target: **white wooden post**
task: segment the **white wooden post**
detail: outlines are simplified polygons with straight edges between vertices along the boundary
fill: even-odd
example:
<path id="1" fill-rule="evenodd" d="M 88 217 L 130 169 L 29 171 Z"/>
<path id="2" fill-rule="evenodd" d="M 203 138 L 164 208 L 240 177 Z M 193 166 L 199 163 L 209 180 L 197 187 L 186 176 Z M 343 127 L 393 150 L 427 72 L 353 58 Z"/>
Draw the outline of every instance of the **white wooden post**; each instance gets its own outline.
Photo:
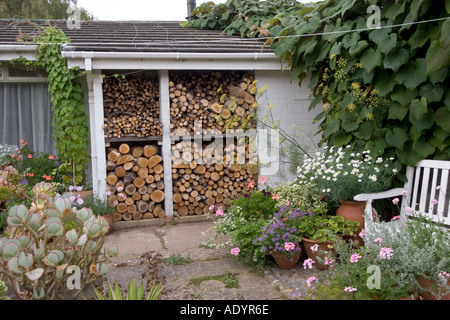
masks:
<path id="1" fill-rule="evenodd" d="M 106 156 L 104 135 L 104 131 L 103 127 L 104 121 L 103 96 L 102 85 L 101 70 L 95 70 L 93 73 L 93 78 L 89 75 L 87 75 L 92 79 L 88 79 L 88 81 L 92 81 L 92 90 L 89 89 L 90 136 L 91 148 L 92 177 L 93 189 L 93 193 L 101 199 L 106 197 Z"/>
<path id="2" fill-rule="evenodd" d="M 159 70 L 159 91 L 160 115 L 163 128 L 162 155 L 164 168 L 165 200 L 165 209 L 166 217 L 173 217 L 173 197 L 172 174 L 171 145 L 170 126 L 170 115 L 169 82 L 169 74 L 168 70 Z"/>

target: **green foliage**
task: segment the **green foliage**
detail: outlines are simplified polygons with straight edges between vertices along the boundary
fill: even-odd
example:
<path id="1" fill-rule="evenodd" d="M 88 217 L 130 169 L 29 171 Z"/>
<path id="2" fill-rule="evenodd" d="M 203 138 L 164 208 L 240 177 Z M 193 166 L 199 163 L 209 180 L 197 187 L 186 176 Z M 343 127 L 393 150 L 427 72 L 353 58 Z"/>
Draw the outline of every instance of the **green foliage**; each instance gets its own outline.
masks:
<path id="1" fill-rule="evenodd" d="M 67 9 L 70 7 L 77 7 L 77 0 L 19 0 L 9 1 L 11 0 L 0 0 L 0 18 L 12 18 L 45 19 L 67 19 L 68 17 Z M 95 18 L 89 12 L 82 8 L 80 8 L 80 16 L 81 20 L 92 20 Z"/>
<path id="2" fill-rule="evenodd" d="M 278 195 L 279 199 L 277 202 L 276 207 L 278 210 L 282 206 L 289 206 L 294 207 L 300 210 L 307 211 L 311 211 L 317 214 L 322 214 L 326 213 L 327 209 L 327 203 L 321 200 L 322 195 L 312 183 L 300 184 L 293 182 L 289 182 L 287 183 L 282 183 L 272 188 L 272 193 Z"/>
<path id="3" fill-rule="evenodd" d="M 221 275 L 216 275 L 204 276 L 190 279 L 189 283 L 199 286 L 203 281 L 214 280 L 223 282 L 225 286 L 225 288 L 239 288 L 238 277 L 237 279 L 236 274 L 226 271 L 226 273 Z"/>
<path id="4" fill-rule="evenodd" d="M 112 213 L 116 212 L 116 208 L 110 205 L 107 200 L 99 198 L 99 197 L 94 195 L 90 195 L 84 199 L 82 204 L 80 205 L 76 205 L 79 209 L 86 207 L 86 208 L 90 208 L 96 216 L 105 216 Z"/>
<path id="5" fill-rule="evenodd" d="M 10 300 L 10 297 L 6 295 L 8 289 L 4 282 L 0 280 L 0 301 L 5 300 Z"/>
<path id="6" fill-rule="evenodd" d="M 162 262 L 172 265 L 184 265 L 188 264 L 192 261 L 190 257 L 184 257 L 180 254 L 174 254 L 170 256 L 170 257 L 162 259 Z"/>
<path id="7" fill-rule="evenodd" d="M 87 151 L 89 140 L 88 120 L 85 110 L 81 85 L 77 80 L 79 74 L 78 70 L 68 69 L 66 60 L 61 56 L 61 44 L 69 43 L 70 39 L 58 27 L 50 25 L 46 27 L 36 26 L 37 32 L 33 36 L 22 34 L 19 40 L 26 41 L 38 44 L 36 56 L 37 61 L 27 61 L 23 59 L 18 59 L 29 66 L 35 63 L 45 68 L 51 96 L 52 109 L 54 113 L 53 124 L 55 127 L 55 132 L 53 137 L 62 163 L 60 170 L 64 171 L 66 181 L 76 185 L 81 183 L 89 158 Z"/>
<path id="8" fill-rule="evenodd" d="M 341 216 L 324 216 L 315 214 L 310 216 L 306 215 L 300 218 L 296 225 L 300 233 L 307 239 L 319 242 L 330 242 L 334 241 L 336 235 L 354 235 L 358 228 L 359 223 L 356 221 L 346 220 Z"/>
<path id="9" fill-rule="evenodd" d="M 418 161 L 425 158 L 446 159 L 450 158 L 450 94 L 443 89 L 448 87 L 448 67 L 450 60 L 450 44 L 448 38 L 450 7 L 442 0 L 436 2 L 415 0 L 384 2 L 380 3 L 370 0 L 327 0 L 312 4 L 301 4 L 295 1 L 252 1 L 230 0 L 223 4 L 216 5 L 206 4 L 197 9 L 198 20 L 187 21 L 184 25 L 200 28 L 219 29 L 229 34 L 239 34 L 244 37 L 264 37 L 283 63 L 287 64 L 292 70 L 292 80 L 297 79 L 300 84 L 307 74 L 311 74 L 309 86 L 314 96 L 310 109 L 316 108 L 321 101 L 324 109 L 315 120 L 321 124 L 322 143 L 338 146 L 349 144 L 359 149 L 377 151 L 374 156 L 395 157 L 400 164 L 413 166 Z M 371 14 L 366 13 L 368 6 L 374 4 L 381 8 L 381 29 L 368 29 L 367 24 Z M 430 22 L 413 24 L 397 27 L 386 26 L 424 20 L 436 20 Z M 315 33 L 325 33 L 317 36 L 308 36 Z M 351 30 L 367 29 L 362 31 Z"/>
<path id="10" fill-rule="evenodd" d="M 50 183 L 43 182 L 35 185 L 33 192 L 34 196 L 30 208 L 21 204 L 14 206 L 8 210 L 7 224 L 12 230 L 9 235 L 9 239 L 0 241 L 0 270 L 12 285 L 11 287 L 19 299 L 72 299 L 77 297 L 87 285 L 101 278 L 109 269 L 105 262 L 111 257 L 117 255 L 117 249 L 114 245 L 106 250 L 103 246 L 105 235 L 109 228 L 108 222 L 102 217 L 95 217 L 91 209 L 85 208 L 79 210 L 73 209 L 69 200 L 64 198 L 54 198 L 55 191 Z M 79 266 L 79 286 L 71 289 L 68 285 L 73 270 L 69 271 L 70 266 Z"/>
<path id="11" fill-rule="evenodd" d="M 260 236 L 262 228 L 273 215 L 276 210 L 276 200 L 272 199 L 272 194 L 264 190 L 257 190 L 238 198 L 234 199 L 230 207 L 223 216 L 219 217 L 214 221 L 214 225 L 209 231 L 215 231 L 214 236 L 202 244 L 208 247 L 238 246 L 240 250 L 238 261 L 254 262 L 258 264 L 265 264 L 264 258 L 260 256 L 260 246 L 256 245 L 253 240 Z M 230 237 L 226 243 L 214 244 L 214 241 L 218 239 L 222 235 Z"/>
<path id="12" fill-rule="evenodd" d="M 135 283 L 134 276 L 133 276 L 131 281 L 125 294 L 120 287 L 116 281 L 113 286 L 107 281 L 108 288 L 107 293 L 100 292 L 97 288 L 93 287 L 96 295 L 97 300 L 158 300 L 165 286 L 164 284 L 153 281 L 153 282 L 145 299 L 144 292 L 144 285 L 141 281 L 140 287 L 136 287 Z"/>

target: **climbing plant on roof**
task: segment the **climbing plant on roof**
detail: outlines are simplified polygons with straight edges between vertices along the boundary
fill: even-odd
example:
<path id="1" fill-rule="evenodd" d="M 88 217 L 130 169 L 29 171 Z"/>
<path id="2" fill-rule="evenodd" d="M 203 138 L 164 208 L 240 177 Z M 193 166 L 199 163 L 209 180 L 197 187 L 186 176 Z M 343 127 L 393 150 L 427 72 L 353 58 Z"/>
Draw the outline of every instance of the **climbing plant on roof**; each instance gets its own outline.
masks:
<path id="1" fill-rule="evenodd" d="M 450 0 L 342 0 L 338 1 L 328 0 L 310 4 L 303 4 L 293 1 L 230 0 L 223 4 L 206 3 L 196 9 L 198 19 L 182 23 L 188 27 L 219 29 L 229 34 L 239 34 L 244 37 L 263 37 L 278 56 L 292 71 L 292 79 L 301 82 L 308 76 L 313 98 L 310 108 L 324 108 L 314 120 L 320 123 L 321 143 L 339 146 L 350 144 L 359 149 L 370 149 L 374 154 L 386 157 L 395 156 L 402 165 L 413 165 L 423 158 L 450 159 L 450 91 L 446 90 L 449 86 L 450 40 Z M 375 18 L 380 18 L 378 29 L 367 23 Z"/>
<path id="2" fill-rule="evenodd" d="M 82 182 L 89 157 L 87 153 L 89 142 L 88 120 L 83 101 L 83 94 L 81 84 L 76 80 L 80 73 L 78 68 L 70 69 L 68 68 L 66 59 L 61 56 L 61 45 L 70 42 L 70 39 L 66 36 L 62 30 L 55 26 L 40 26 L 36 25 L 36 31 L 33 35 L 25 34 L 20 34 L 17 41 L 24 41 L 37 44 L 36 57 L 36 61 L 22 61 L 28 65 L 36 64 L 45 68 L 47 74 L 48 88 L 51 98 L 51 102 L 53 114 L 54 137 L 56 149 L 63 164 L 61 168 L 68 182 L 78 185 Z"/>

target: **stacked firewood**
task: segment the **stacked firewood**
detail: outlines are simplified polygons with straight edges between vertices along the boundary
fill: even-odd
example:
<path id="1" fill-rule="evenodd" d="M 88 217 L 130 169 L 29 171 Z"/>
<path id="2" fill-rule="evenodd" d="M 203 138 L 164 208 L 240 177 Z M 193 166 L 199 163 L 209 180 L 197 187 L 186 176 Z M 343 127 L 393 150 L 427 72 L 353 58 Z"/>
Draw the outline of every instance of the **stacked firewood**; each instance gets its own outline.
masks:
<path id="1" fill-rule="evenodd" d="M 107 155 L 107 165 L 106 163 L 108 189 L 111 193 L 109 200 L 110 203 L 116 203 L 116 207 L 117 211 L 114 215 L 114 221 L 148 219 L 158 217 L 165 217 L 165 212 L 163 208 L 163 201 L 165 197 L 164 188 L 164 168 L 158 147 L 153 145 L 135 146 L 131 146 L 127 143 L 123 143 L 117 148 L 109 148 Z"/>
<path id="2" fill-rule="evenodd" d="M 170 128 L 173 135 L 178 135 L 187 134 L 194 135 L 207 134 L 214 130 L 224 133 L 228 129 L 236 129 L 251 122 L 255 112 L 256 103 L 255 102 L 256 86 L 254 82 L 254 77 L 252 74 L 233 72 L 195 72 L 185 73 L 172 73 L 169 84 L 169 94 L 171 106 L 170 110 L 171 120 Z M 180 134 L 181 130 L 185 130 L 185 132 Z"/>
<path id="3" fill-rule="evenodd" d="M 144 137 L 162 135 L 162 128 L 160 120 L 159 94 L 158 81 L 154 79 L 140 79 L 129 77 L 105 77 L 103 88 L 104 114 L 104 124 L 105 138 Z"/>
<path id="4" fill-rule="evenodd" d="M 247 159 L 244 164 L 239 164 L 235 161 L 229 158 L 231 153 L 233 158 L 237 151 L 236 144 L 231 144 L 225 147 L 223 153 L 214 151 L 206 145 L 198 146 L 196 142 L 180 142 L 172 146 L 172 162 L 173 194 L 174 209 L 180 216 L 208 214 L 210 206 L 228 208 L 233 198 L 249 190 L 248 184 L 256 177 L 258 170 L 257 164 L 249 164 L 249 147 L 247 147 L 245 153 Z M 235 151 L 234 155 L 231 151 Z"/>

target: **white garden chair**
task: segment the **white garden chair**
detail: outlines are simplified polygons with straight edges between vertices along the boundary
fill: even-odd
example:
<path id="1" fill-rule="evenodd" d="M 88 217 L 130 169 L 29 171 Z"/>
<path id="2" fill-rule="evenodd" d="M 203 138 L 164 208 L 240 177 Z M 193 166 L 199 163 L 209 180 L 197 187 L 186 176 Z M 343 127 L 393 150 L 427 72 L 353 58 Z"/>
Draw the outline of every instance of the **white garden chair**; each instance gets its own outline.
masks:
<path id="1" fill-rule="evenodd" d="M 365 194 L 359 194 L 354 197 L 354 200 L 366 202 L 365 215 L 365 229 L 377 228 L 377 224 L 374 220 L 372 214 L 373 209 L 372 204 L 373 200 L 397 197 L 401 198 L 400 219 L 385 224 L 392 227 L 396 227 L 401 224 L 410 216 L 415 213 L 425 215 L 434 222 L 442 222 L 446 227 L 450 227 L 450 182 L 449 177 L 450 165 L 450 161 L 434 160 L 423 160 L 417 163 L 415 167 L 408 167 L 406 173 L 407 181 L 403 188 L 396 188 L 381 193 Z"/>

